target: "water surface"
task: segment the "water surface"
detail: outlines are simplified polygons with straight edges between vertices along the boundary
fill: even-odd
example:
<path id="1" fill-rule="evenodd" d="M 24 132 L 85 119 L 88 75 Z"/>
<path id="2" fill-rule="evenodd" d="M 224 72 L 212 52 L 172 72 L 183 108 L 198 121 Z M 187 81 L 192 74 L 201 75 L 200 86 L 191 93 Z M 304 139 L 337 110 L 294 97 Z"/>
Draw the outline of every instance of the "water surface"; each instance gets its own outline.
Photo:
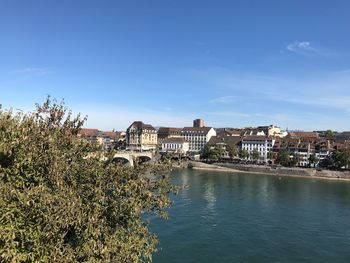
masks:
<path id="1" fill-rule="evenodd" d="M 350 262 L 350 182 L 345 182 L 287 177 L 282 178 L 266 175 L 238 174 L 189 170 L 175 170 L 171 175 L 175 184 L 187 187 L 173 198 L 174 204 L 169 210 L 170 219 L 166 221 L 153 218 L 151 229 L 158 235 L 160 242 L 159 247 L 160 251 L 153 258 L 155 263 L 186 262 L 315 262 Z"/>

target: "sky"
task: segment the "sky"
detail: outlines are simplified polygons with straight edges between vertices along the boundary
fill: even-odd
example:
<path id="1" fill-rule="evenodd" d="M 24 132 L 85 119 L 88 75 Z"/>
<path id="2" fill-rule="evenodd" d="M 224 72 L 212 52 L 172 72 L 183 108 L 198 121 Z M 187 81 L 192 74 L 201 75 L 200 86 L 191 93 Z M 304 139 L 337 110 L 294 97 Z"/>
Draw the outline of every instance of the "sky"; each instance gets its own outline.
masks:
<path id="1" fill-rule="evenodd" d="M 89 117 L 84 127 L 106 130 L 124 130 L 135 120 L 141 120 L 152 125 L 177 127 L 192 126 L 192 119 L 203 118 L 207 126 L 222 127 L 242 127 L 274 124 L 288 130 L 350 130 L 350 1 L 324 0 L 255 1 L 249 0 L 127 0 L 59 0 L 0 0 L 0 103 L 4 109 L 20 109 L 26 112 L 34 109 L 36 103 L 42 103 L 48 95 L 59 100 L 65 99 L 66 107 Z"/>

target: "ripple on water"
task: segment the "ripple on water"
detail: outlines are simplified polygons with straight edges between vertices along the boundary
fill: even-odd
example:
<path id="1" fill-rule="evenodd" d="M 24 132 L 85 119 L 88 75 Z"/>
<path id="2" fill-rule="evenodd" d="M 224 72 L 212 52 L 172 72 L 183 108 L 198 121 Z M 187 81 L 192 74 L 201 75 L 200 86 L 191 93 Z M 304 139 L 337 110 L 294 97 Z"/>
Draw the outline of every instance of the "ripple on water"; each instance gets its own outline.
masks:
<path id="1" fill-rule="evenodd" d="M 156 219 L 152 219 L 152 230 L 158 234 L 162 250 L 154 256 L 154 262 L 288 262 L 349 262 L 350 254 L 350 184 L 337 183 L 325 181 L 294 178 L 284 178 L 280 180 L 275 176 L 231 174 L 184 170 L 172 172 L 173 180 L 181 185 L 190 185 L 177 195 L 173 197 L 174 205 L 169 211 L 170 219 L 166 222 Z"/>

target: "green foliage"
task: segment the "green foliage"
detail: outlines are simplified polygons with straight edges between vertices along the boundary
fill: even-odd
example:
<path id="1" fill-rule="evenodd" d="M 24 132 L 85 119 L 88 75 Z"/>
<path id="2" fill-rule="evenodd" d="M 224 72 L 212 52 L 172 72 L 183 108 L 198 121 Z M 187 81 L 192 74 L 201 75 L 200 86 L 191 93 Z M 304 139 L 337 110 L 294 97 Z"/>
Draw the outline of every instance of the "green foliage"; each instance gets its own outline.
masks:
<path id="1" fill-rule="evenodd" d="M 333 156 L 328 156 L 324 158 L 324 159 L 319 162 L 319 166 L 323 168 L 333 168 L 334 166 L 334 161 L 332 157 Z"/>
<path id="2" fill-rule="evenodd" d="M 218 146 L 216 146 L 213 148 L 209 145 L 207 143 L 207 146 L 206 144 L 201 152 L 201 158 L 205 159 L 218 160 L 224 155 L 225 151 L 222 147 Z"/>
<path id="3" fill-rule="evenodd" d="M 233 158 L 237 156 L 238 155 L 238 151 L 236 146 L 227 146 L 227 151 L 230 158 Z"/>
<path id="4" fill-rule="evenodd" d="M 267 154 L 267 158 L 271 160 L 275 159 L 274 158 L 274 152 L 273 151 L 269 151 Z"/>
<path id="5" fill-rule="evenodd" d="M 211 146 L 207 144 L 206 144 L 202 150 L 200 156 L 201 154 L 201 158 L 205 159 L 209 158 L 211 150 Z"/>
<path id="6" fill-rule="evenodd" d="M 332 158 L 334 161 L 334 165 L 339 169 L 346 168 L 350 167 L 350 149 L 341 149 L 343 150 L 338 150 L 334 152 L 333 151 Z"/>
<path id="7" fill-rule="evenodd" d="M 243 149 L 242 148 L 239 152 L 239 157 L 242 159 L 247 159 L 249 156 L 249 152 L 247 150 Z"/>
<path id="8" fill-rule="evenodd" d="M 260 154 L 258 150 L 254 149 L 252 153 L 251 154 L 252 158 L 254 161 L 258 161 L 260 157 Z"/>
<path id="9" fill-rule="evenodd" d="M 165 209 L 171 205 L 168 194 L 176 190 L 171 186 L 167 170 L 162 166 L 155 166 L 130 168 L 116 165 L 111 161 L 112 153 L 102 162 L 103 153 L 96 150 L 87 142 L 75 137 L 84 120 L 79 117 L 72 118 L 72 114 L 65 109 L 63 103 L 51 102 L 49 98 L 42 106 L 38 106 L 32 114 L 23 114 L 0 110 L 0 237 L 0 262 L 147 262 L 151 261 L 151 254 L 156 251 L 157 238 L 148 229 L 148 222 L 143 219 L 142 212 L 153 213 L 166 218 Z"/>
<path id="10" fill-rule="evenodd" d="M 318 161 L 318 159 L 315 154 L 311 154 L 308 159 L 310 167 L 311 166 L 313 165 L 314 167 L 315 165 Z"/>
<path id="11" fill-rule="evenodd" d="M 218 160 L 224 155 L 225 151 L 222 147 L 215 147 L 215 148 L 210 150 L 209 157 L 210 159 L 214 160 Z"/>
<path id="12" fill-rule="evenodd" d="M 298 166 L 300 161 L 300 155 L 297 153 L 293 153 L 292 158 L 290 160 L 290 166 Z"/>
<path id="13" fill-rule="evenodd" d="M 279 152 L 278 156 L 277 161 L 280 165 L 285 166 L 285 167 L 290 166 L 290 159 L 288 151 L 284 150 L 283 150 Z"/>
<path id="14" fill-rule="evenodd" d="M 334 139 L 334 132 L 331 130 L 327 130 L 325 133 L 325 137 L 329 140 L 330 140 Z"/>

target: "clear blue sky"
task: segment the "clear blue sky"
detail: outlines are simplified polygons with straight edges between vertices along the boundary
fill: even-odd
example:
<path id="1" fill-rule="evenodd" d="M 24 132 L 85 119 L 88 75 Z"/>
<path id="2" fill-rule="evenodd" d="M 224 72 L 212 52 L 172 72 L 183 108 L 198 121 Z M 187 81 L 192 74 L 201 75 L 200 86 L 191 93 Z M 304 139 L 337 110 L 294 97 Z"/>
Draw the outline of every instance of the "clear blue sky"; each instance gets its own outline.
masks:
<path id="1" fill-rule="evenodd" d="M 31 110 L 36 102 L 42 102 L 48 94 L 58 99 L 64 98 L 68 107 L 89 117 L 86 127 L 94 127 L 102 129 L 125 129 L 134 120 L 142 120 L 157 126 L 190 126 L 194 118 L 203 118 L 208 126 L 223 127 L 240 127 L 275 123 L 283 128 L 308 130 L 324 129 L 350 130 L 350 1 L 302 0 L 279 1 L 183 0 L 133 1 L 83 0 L 79 1 L 65 0 L 35 0 L 29 1 L 1 0 L 0 8 L 0 101 L 5 109 L 10 107 Z"/>

